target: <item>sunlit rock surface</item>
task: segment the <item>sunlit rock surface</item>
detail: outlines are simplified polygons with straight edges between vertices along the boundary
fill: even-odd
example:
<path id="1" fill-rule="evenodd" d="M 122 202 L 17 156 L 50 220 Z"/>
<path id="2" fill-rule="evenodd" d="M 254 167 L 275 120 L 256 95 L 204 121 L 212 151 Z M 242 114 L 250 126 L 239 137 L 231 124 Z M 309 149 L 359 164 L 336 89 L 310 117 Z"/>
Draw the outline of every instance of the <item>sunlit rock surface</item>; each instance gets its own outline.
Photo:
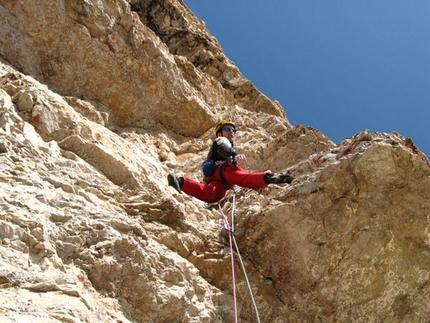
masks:
<path id="1" fill-rule="evenodd" d="M 262 94 L 223 53 L 221 46 L 181 1 L 47 1 L 0 1 L 0 302 L 1 322 L 233 322 L 234 311 L 228 238 L 219 209 L 168 188 L 166 178 L 169 172 L 202 180 L 200 165 L 213 138 L 213 125 L 222 118 L 234 119 L 238 127 L 236 147 L 248 157 L 247 169 L 292 173 L 296 178 L 292 185 L 276 185 L 256 191 L 236 188 L 220 203 L 230 219 L 235 193 L 234 229 L 262 322 L 427 322 L 429 317 L 430 241 L 429 226 L 430 168 L 428 160 L 414 145 L 412 140 L 396 133 L 384 134 L 364 130 L 337 146 L 316 129 L 290 124 L 282 107 Z M 236 265 L 239 322 L 258 322 L 238 261 Z"/>

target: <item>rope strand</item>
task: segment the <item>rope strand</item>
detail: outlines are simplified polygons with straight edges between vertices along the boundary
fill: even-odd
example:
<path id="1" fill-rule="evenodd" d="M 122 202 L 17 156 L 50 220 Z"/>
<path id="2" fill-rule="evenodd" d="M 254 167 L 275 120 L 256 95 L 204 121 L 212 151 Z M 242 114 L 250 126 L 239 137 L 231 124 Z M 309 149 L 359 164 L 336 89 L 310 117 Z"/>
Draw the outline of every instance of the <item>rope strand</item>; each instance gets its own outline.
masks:
<path id="1" fill-rule="evenodd" d="M 242 260 L 236 240 L 233 235 L 233 239 L 236 249 L 240 262 L 244 275 L 246 281 L 250 294 L 251 298 L 254 308 L 256 314 L 257 322 L 260 323 L 259 313 L 258 310 L 253 294 L 248 277 L 245 269 L 244 264 Z"/>
<path id="2" fill-rule="evenodd" d="M 224 213 L 220 204 L 218 204 L 220 211 L 223 216 L 225 222 L 225 226 L 229 234 L 229 238 L 231 258 L 232 273 L 233 289 L 234 305 L 235 317 L 235 323 L 237 323 L 237 306 L 236 287 L 234 267 L 234 259 L 232 241 L 234 242 L 235 247 L 241 266 L 247 285 L 251 298 L 254 308 L 256 314 L 257 322 L 260 323 L 259 313 L 253 294 L 252 290 L 246 271 L 239 249 L 238 245 L 235 238 L 234 231 L 234 224 L 235 202 L 235 196 L 236 192 L 233 188 L 233 192 L 232 215 L 231 213 L 232 221 L 232 226 L 229 225 L 227 216 Z"/>
<path id="3" fill-rule="evenodd" d="M 237 323 L 238 321 L 237 301 L 236 290 L 235 274 L 234 265 L 234 259 L 233 248 L 232 237 L 233 235 L 227 218 L 223 211 L 221 206 L 218 202 L 219 209 L 224 218 L 225 223 L 225 227 L 229 233 L 230 254 L 232 271 L 233 294 L 234 304 L 234 322 Z"/>

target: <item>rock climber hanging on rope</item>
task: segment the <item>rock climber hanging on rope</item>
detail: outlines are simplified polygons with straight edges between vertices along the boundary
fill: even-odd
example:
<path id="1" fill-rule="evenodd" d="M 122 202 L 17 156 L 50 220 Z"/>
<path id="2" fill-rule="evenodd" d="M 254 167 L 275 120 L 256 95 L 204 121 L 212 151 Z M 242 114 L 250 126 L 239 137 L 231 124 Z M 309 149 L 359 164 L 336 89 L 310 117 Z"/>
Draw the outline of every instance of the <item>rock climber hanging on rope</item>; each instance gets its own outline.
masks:
<path id="1" fill-rule="evenodd" d="M 270 172 L 249 172 L 241 167 L 247 162 L 246 156 L 242 154 L 237 153 L 233 147 L 236 130 L 235 124 L 229 120 L 222 120 L 216 125 L 215 130 L 216 138 L 213 143 L 208 154 L 207 158 L 203 164 L 202 168 L 205 178 L 205 183 L 201 183 L 192 179 L 183 177 L 178 177 L 171 174 L 168 175 L 168 184 L 173 187 L 180 193 L 181 191 L 208 203 L 213 203 L 217 202 L 225 196 L 227 190 L 231 189 L 235 185 L 247 188 L 254 189 L 264 188 L 269 184 L 291 183 L 294 178 L 292 175 L 284 174 L 275 175 Z"/>

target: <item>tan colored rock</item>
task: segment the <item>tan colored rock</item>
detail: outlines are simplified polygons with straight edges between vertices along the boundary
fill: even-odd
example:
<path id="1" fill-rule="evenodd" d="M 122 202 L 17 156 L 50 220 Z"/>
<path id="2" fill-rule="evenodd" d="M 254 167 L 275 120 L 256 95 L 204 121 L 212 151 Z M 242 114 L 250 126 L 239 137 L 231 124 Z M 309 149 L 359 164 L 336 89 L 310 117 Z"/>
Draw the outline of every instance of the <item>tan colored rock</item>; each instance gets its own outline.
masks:
<path id="1" fill-rule="evenodd" d="M 150 1 L 130 0 L 132 10 L 138 13 L 142 23 L 152 29 L 168 47 L 170 51 L 178 61 L 182 56 L 181 62 L 190 63 L 209 77 L 208 81 L 199 76 L 191 66 L 182 68 L 185 80 L 204 95 L 204 100 L 212 105 L 226 104 L 233 101 L 247 109 L 255 112 L 259 111 L 285 117 L 285 112 L 278 102 L 270 100 L 263 94 L 248 80 L 242 75 L 238 69 L 225 55 L 217 40 L 208 33 L 203 21 L 197 19 L 181 1 Z M 219 96 L 213 92 L 207 92 L 211 87 L 219 87 L 218 81 L 226 91 L 227 101 L 219 103 L 213 100 Z M 218 82 L 209 82 L 213 78 Z"/>
<path id="2" fill-rule="evenodd" d="M 428 162 L 422 154 L 415 155 L 404 145 L 405 139 L 396 134 L 371 134 L 367 130 L 317 158 L 312 156 L 307 160 L 289 169 L 298 173 L 301 169 L 305 173 L 298 178 L 295 185 L 271 192 L 264 208 L 253 210 L 245 198 L 238 208 L 241 212 L 236 223 L 241 230 L 237 237 L 243 250 L 260 273 L 271 281 L 281 304 L 295 304 L 295 310 L 279 305 L 278 310 L 293 321 L 312 321 L 318 317 L 327 321 L 383 321 L 408 322 L 419 321 L 428 314 L 425 291 L 429 276 L 428 268 L 428 216 L 425 210 L 429 208 L 429 187 L 430 183 Z M 320 161 L 319 165 L 312 169 L 308 165 L 314 165 Z M 297 299 L 304 302 L 298 307 Z M 267 320 L 273 320 L 274 316 L 268 316 Z"/>
<path id="3" fill-rule="evenodd" d="M 198 64 L 180 58 L 201 47 L 200 40 L 176 58 L 166 45 L 145 23 L 144 17 L 139 17 L 126 1 L 119 0 L 114 2 L 83 3 L 78 1 L 62 1 L 53 3 L 49 1 L 15 2 L 3 1 L 0 13 L 1 21 L 1 55 L 8 58 L 13 65 L 18 66 L 25 72 L 34 76 L 61 94 L 83 98 L 102 106 L 110 115 L 111 126 L 132 126 L 154 131 L 161 124 L 179 133 L 194 136 L 200 135 L 217 121 L 215 107 L 238 102 L 253 111 L 258 110 L 285 116 L 282 108 L 268 99 L 243 77 L 235 66 L 227 59 L 216 41 L 205 31 L 203 35 L 213 45 L 204 53 L 217 56 L 231 73 L 224 82 L 230 82 L 230 78 L 241 79 L 248 89 L 244 90 L 241 86 L 234 86 L 232 95 L 229 88 L 217 81 Z M 190 26 L 197 25 L 199 30 L 203 30 L 201 23 L 180 3 L 173 5 L 167 1 L 156 5 L 167 7 L 177 19 L 165 15 L 165 10 L 154 14 L 152 21 L 158 21 L 157 16 L 167 25 L 159 28 L 192 33 L 194 38 L 200 38 Z M 138 12 L 147 9 L 144 1 L 139 1 Z M 179 118 L 188 121 L 181 124 L 171 122 Z M 186 20 L 182 19 L 181 13 L 186 13 Z M 204 65 L 217 63 L 211 60 Z M 18 49 L 17 44 L 27 45 Z M 244 102 L 252 97 L 252 103 Z M 183 82 L 185 78 L 193 83 Z M 151 60 L 151 64 L 142 63 Z M 192 77 L 184 76 L 191 73 Z"/>
<path id="4" fill-rule="evenodd" d="M 1 89 L 1 135 L 3 146 L 1 174 L 2 182 L 1 201 L 1 252 L 5 264 L 2 268 L 2 285 L 7 303 L 13 295 L 26 291 L 25 298 L 32 302 L 40 302 L 39 297 L 55 297 L 57 301 L 49 306 L 27 311 L 28 307 L 13 308 L 9 306 L 1 309 L 0 317 L 21 320 L 31 317 L 48 321 L 57 318 L 74 322 L 81 322 L 95 315 L 99 306 L 106 314 L 95 316 L 93 321 L 108 322 L 121 319 L 121 315 L 115 314 L 119 307 L 125 306 L 123 313 L 141 321 L 156 321 L 155 316 L 167 320 L 178 313 L 166 309 L 162 315 L 163 305 L 174 301 L 181 314 L 190 321 L 215 317 L 213 300 L 216 295 L 216 304 L 223 298 L 217 290 L 201 278 L 193 265 L 148 236 L 144 228 L 146 219 L 170 223 L 176 227 L 183 226 L 184 212 L 183 207 L 173 200 L 163 202 L 168 197 L 161 189 L 161 178 L 150 185 L 146 185 L 140 195 L 135 197 L 140 203 L 133 203 L 127 195 L 130 190 L 129 183 L 124 183 L 121 189 L 96 167 L 110 161 L 111 174 L 129 174 L 133 167 L 129 164 L 125 170 L 112 163 L 114 155 L 107 155 L 98 161 L 96 146 L 119 151 L 106 143 L 123 139 L 109 131 L 98 136 L 111 140 L 97 142 L 88 152 L 77 149 L 83 158 L 70 151 L 64 150 L 53 140 L 45 142 L 32 126 L 20 117 L 10 95 Z M 45 132 L 41 134 L 47 138 L 58 133 L 59 126 L 67 114 L 76 124 L 77 128 L 87 127 L 97 134 L 97 124 L 79 116 L 56 95 L 40 86 L 36 100 L 45 103 L 41 111 L 46 111 L 38 124 L 50 123 L 53 127 L 41 127 Z M 149 164 L 139 165 L 138 161 L 143 152 L 123 143 L 120 159 L 126 163 L 134 160 L 140 171 L 150 173 Z M 37 82 L 16 72 L 2 77 L 2 83 L 9 91 L 13 88 L 8 81 L 11 75 L 19 76 L 22 91 L 37 86 Z M 50 278 L 58 274 L 68 276 L 76 291 L 73 295 L 79 302 L 68 302 L 69 290 L 64 291 L 60 280 Z M 88 286 L 94 286 L 94 295 L 86 295 L 77 277 L 73 278 L 72 271 L 79 268 Z M 87 139 L 84 130 L 65 138 L 79 138 L 83 143 Z M 172 277 L 186 276 L 176 283 L 166 276 L 165 268 L 169 268 Z M 148 299 L 156 299 L 148 313 L 148 304 L 140 301 L 147 294 Z M 76 305 L 89 300 L 95 304 L 84 310 Z M 199 238 L 190 240 L 189 248 L 200 243 Z M 137 211 L 131 218 L 128 211 L 134 204 Z M 166 286 L 159 296 L 152 294 L 162 286 Z M 140 290 L 142 285 L 153 284 L 147 291 Z M 35 279 L 26 279 L 28 271 Z M 11 69 L 2 64 L 2 71 Z M 110 275 L 116 276 L 114 280 L 106 279 Z M 116 300 L 127 299 L 123 305 Z M 159 267 L 159 274 L 155 270 L 154 263 Z M 136 267 L 134 263 L 138 258 L 140 265 Z M 53 118 L 54 111 L 62 112 Z M 159 193 L 148 193 L 155 189 Z M 55 105 L 59 110 L 51 109 Z M 23 259 L 18 264 L 16 259 Z M 124 266 L 129 261 L 130 267 Z M 176 284 L 177 288 L 169 288 Z"/>
<path id="5" fill-rule="evenodd" d="M 248 156 L 247 170 L 287 171 L 297 177 L 291 186 L 274 185 L 257 191 L 235 188 L 235 234 L 263 322 L 427 322 L 429 315 L 429 215 L 430 163 L 411 141 L 397 133 L 383 134 L 362 131 L 337 146 L 316 129 L 299 125 L 292 128 L 281 107 L 258 91 L 225 56 L 219 44 L 181 1 L 12 1 L 0 0 L 0 165 L 0 322 L 233 322 L 234 312 L 228 238 L 219 209 L 168 188 L 165 175 L 170 172 L 201 180 L 200 165 L 214 136 L 212 125 L 221 118 L 233 118 L 238 126 L 236 148 Z M 236 257 L 239 322 L 257 322 L 241 269 Z M 222 202 L 224 212 L 231 218 L 233 190 Z"/>

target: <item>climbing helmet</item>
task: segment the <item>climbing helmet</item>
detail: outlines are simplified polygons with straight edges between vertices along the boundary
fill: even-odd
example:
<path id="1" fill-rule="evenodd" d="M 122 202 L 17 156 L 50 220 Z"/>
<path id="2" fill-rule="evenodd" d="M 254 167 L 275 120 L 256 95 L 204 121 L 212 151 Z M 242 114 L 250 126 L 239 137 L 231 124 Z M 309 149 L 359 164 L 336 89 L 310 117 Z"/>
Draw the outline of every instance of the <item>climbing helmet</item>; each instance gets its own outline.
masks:
<path id="1" fill-rule="evenodd" d="M 221 131 L 224 126 L 229 125 L 234 126 L 232 127 L 236 128 L 235 123 L 230 120 L 225 119 L 221 121 L 216 125 L 215 130 L 215 135 L 217 135 L 217 133 Z"/>

